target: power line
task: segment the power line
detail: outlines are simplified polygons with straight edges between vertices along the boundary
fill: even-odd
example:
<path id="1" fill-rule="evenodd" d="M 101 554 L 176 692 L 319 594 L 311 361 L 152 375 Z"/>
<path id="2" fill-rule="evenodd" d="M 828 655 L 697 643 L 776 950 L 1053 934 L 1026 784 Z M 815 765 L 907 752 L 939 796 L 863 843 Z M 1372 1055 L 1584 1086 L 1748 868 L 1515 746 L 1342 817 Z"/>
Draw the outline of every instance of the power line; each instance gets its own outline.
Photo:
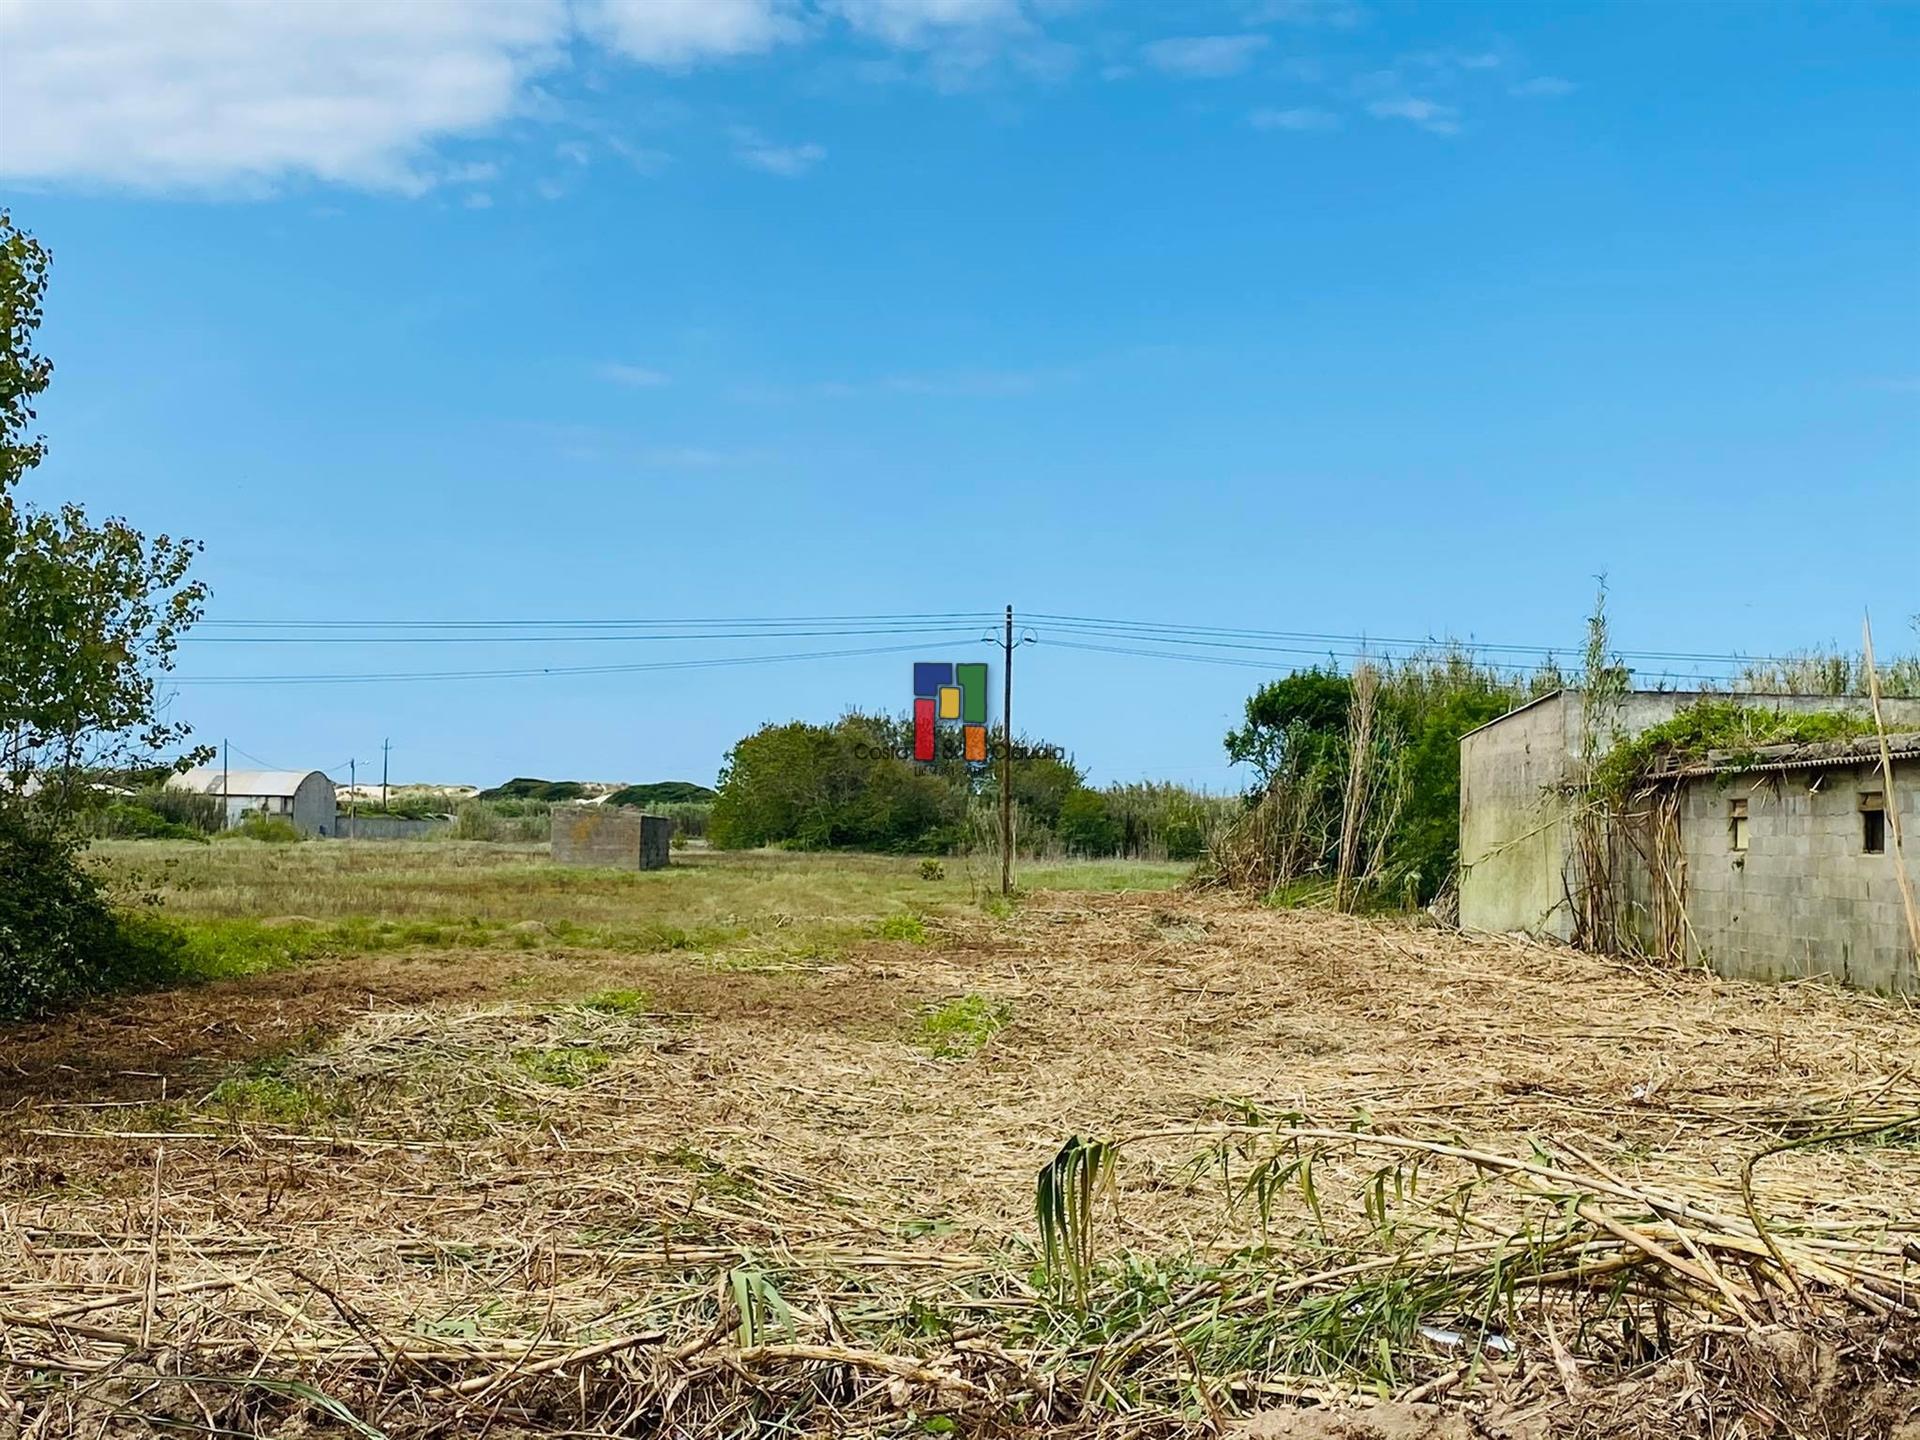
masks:
<path id="1" fill-rule="evenodd" d="M 735 626 L 776 627 L 811 624 L 903 623 L 917 621 L 991 621 L 998 618 L 998 611 L 979 611 L 753 617 L 664 618 L 571 620 L 562 618 L 413 620 L 377 619 L 273 620 L 249 619 L 201 621 L 204 628 L 350 629 L 355 628 L 474 629 L 503 629 L 539 627 L 580 629 Z"/>
<path id="2" fill-rule="evenodd" d="M 522 634 L 516 633 L 401 635 L 383 634 L 361 635 L 224 635 L 183 637 L 183 643 L 224 644 L 374 645 L 557 643 L 656 641 L 676 642 L 730 639 L 777 639 L 929 634 L 925 625 L 862 628 L 671 633 Z"/>
<path id="3" fill-rule="evenodd" d="M 836 659 L 922 650 L 923 646 L 915 644 L 766 655 L 720 657 L 593 666 L 565 666 L 486 670 L 285 675 L 191 676 L 168 677 L 168 683 L 216 686 L 370 683 L 518 678 L 561 675 L 590 675 L 715 668 L 785 662 Z M 941 640 L 980 640 L 980 636 L 971 631 L 932 637 Z"/>
<path id="4" fill-rule="evenodd" d="M 1180 637 L 1244 637 L 1250 639 L 1306 641 L 1365 647 L 1386 646 L 1423 648 L 1450 647 L 1479 652 L 1548 655 L 1580 652 L 1582 645 L 1530 645 L 1462 640 L 1439 636 L 1414 638 L 1191 625 L 1031 612 L 1032 620 L 1051 622 L 1054 628 L 1099 627 L 1085 632 L 1123 634 L 1170 643 L 1206 643 L 1202 638 L 1184 639 Z M 1791 660 L 1791 656 L 1745 654 L 1737 652 L 1623 651 L 1614 652 L 1624 657 L 1657 660 L 1741 663 Z M 1258 649 L 1264 647 L 1249 645 L 1232 648 Z"/>
<path id="5" fill-rule="evenodd" d="M 1061 640 L 1046 642 L 1054 649 L 1065 649 L 1256 669 L 1271 673 L 1276 667 L 1269 662 L 1232 656 L 1164 651 Z M 1651 671 L 1633 670 L 1634 677 L 1641 679 L 1727 683 L 1737 677 L 1671 670 Z M 1381 658 L 1377 653 L 1364 651 L 1302 650 L 1294 653 L 1328 659 L 1364 660 Z M 1524 675 L 1538 674 L 1550 668 L 1544 665 L 1510 667 L 1514 672 Z"/>
<path id="6" fill-rule="evenodd" d="M 422 644 L 465 643 L 571 643 L 590 640 L 665 642 L 681 639 L 825 638 L 924 633 L 932 623 L 990 623 L 1000 618 L 998 612 L 984 610 L 833 615 L 627 619 L 329 620 L 215 620 L 201 622 L 201 629 L 300 633 L 195 635 L 182 638 L 191 643 Z M 1578 653 L 1580 646 L 1458 640 L 1432 635 L 1419 638 L 1203 625 L 1033 611 L 1032 618 L 1061 631 L 1182 646 L 1200 645 L 1262 653 L 1321 654 L 1324 647 L 1352 647 L 1378 654 L 1384 648 L 1413 649 L 1452 647 L 1471 653 L 1547 656 Z M 1790 656 L 1717 652 L 1621 650 L 1622 658 L 1682 663 L 1736 664 L 1789 661 Z M 467 632 L 402 634 L 357 633 L 370 631 Z"/>

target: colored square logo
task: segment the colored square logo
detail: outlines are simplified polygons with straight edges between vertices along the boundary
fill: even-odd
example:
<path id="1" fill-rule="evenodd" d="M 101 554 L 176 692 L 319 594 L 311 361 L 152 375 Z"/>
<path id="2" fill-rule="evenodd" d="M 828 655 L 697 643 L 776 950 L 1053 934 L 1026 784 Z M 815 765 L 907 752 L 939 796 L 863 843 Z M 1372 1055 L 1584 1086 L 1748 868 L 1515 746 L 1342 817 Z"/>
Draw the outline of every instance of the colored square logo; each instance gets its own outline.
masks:
<path id="1" fill-rule="evenodd" d="M 986 725 L 988 702 L 988 665 L 976 662 L 916 662 L 913 666 L 914 759 L 927 763 L 938 759 L 940 727 L 958 724 L 961 730 L 961 758 L 970 763 L 985 763 L 989 758 Z"/>

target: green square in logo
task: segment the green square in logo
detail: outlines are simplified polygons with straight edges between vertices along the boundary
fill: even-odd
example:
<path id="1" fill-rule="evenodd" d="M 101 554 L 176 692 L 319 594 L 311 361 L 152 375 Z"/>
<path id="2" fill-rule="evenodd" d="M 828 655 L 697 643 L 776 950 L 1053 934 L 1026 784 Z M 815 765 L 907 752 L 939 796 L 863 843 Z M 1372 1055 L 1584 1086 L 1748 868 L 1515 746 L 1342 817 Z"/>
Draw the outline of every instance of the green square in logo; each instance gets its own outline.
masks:
<path id="1" fill-rule="evenodd" d="M 987 665 L 983 663 L 960 663 L 955 666 L 955 677 L 962 694 L 961 713 L 960 718 L 964 724 L 986 724 L 988 699 Z"/>

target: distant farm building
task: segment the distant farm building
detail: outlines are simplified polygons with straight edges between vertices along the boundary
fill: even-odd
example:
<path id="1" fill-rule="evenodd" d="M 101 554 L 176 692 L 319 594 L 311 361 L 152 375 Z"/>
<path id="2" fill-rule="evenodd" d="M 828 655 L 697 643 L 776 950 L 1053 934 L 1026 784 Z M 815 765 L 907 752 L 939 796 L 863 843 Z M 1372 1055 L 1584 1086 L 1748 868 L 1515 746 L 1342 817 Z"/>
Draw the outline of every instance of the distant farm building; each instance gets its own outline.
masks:
<path id="1" fill-rule="evenodd" d="M 1920 994 L 1920 964 L 1904 911 L 1888 812 L 1895 805 L 1907 840 L 1906 869 L 1914 882 L 1920 838 L 1920 700 L 1887 700 L 1894 785 L 1887 785 L 1876 740 L 1768 747 L 1743 753 L 1717 752 L 1648 772 L 1608 851 L 1625 925 L 1650 953 L 1707 964 L 1728 977 L 1775 978 L 1822 975 L 1870 989 Z M 1561 690 L 1468 733 L 1461 741 L 1460 924 L 1471 929 L 1573 939 L 1584 876 L 1577 824 L 1583 706 L 1579 693 Z M 1704 697 L 1688 693 L 1640 692 L 1627 695 L 1613 724 L 1624 738 L 1638 735 Z M 1856 698 L 1807 696 L 1718 696 L 1747 706 L 1785 712 L 1859 711 L 1866 702 Z"/>
<path id="2" fill-rule="evenodd" d="M 324 836 L 332 833 L 336 825 L 335 786 L 323 772 L 314 771 L 225 770 L 215 767 L 191 769 L 167 780 L 168 787 L 227 799 L 223 826 L 232 826 L 250 814 L 288 820 L 304 834 Z"/>

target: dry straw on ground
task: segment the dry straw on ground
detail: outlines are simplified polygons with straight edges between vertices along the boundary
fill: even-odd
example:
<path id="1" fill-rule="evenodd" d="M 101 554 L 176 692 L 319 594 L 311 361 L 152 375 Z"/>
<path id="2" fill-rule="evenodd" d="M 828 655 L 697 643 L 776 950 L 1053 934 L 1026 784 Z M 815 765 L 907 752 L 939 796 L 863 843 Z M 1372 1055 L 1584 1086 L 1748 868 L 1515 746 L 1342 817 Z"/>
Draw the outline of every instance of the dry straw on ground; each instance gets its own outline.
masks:
<path id="1" fill-rule="evenodd" d="M 696 1008 L 490 1004 L 372 1009 L 315 1052 L 169 1105 L 20 1103 L 9 1114 L 0 1196 L 0 1435 L 327 1434 L 410 1436 L 684 1434 L 1221 1433 L 1250 1422 L 1263 1434 L 1911 1435 L 1920 1296 L 1920 1065 L 1913 1008 L 1811 982 L 1765 987 L 1635 969 L 1553 948 L 1186 896 L 1040 896 L 1007 920 L 945 922 L 930 946 L 874 941 L 784 977 L 791 1001 L 733 1006 L 717 980 Z M 910 1017 L 890 1030 L 846 998 L 905 987 L 927 1008 L 968 995 L 1008 1023 L 936 1052 Z M 1041 1172 L 1053 1261 L 1034 1211 Z"/>

